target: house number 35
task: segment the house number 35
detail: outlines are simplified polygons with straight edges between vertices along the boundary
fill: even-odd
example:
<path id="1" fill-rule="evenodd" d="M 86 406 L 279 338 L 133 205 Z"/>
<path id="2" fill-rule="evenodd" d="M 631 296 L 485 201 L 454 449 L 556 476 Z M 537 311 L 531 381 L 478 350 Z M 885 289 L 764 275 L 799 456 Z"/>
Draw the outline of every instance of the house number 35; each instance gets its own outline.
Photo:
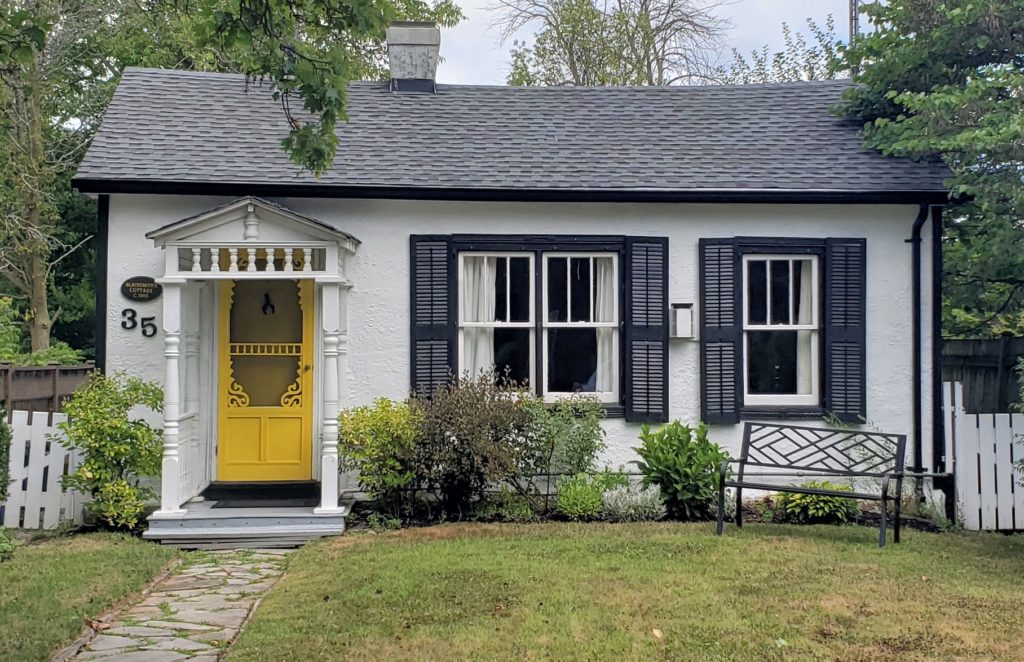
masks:
<path id="1" fill-rule="evenodd" d="M 139 318 L 136 310 L 131 308 L 122 310 L 122 316 L 121 327 L 126 330 L 133 330 L 137 328 L 141 328 L 141 334 L 147 338 L 155 336 L 158 330 L 156 325 L 154 316 L 143 317 Z"/>

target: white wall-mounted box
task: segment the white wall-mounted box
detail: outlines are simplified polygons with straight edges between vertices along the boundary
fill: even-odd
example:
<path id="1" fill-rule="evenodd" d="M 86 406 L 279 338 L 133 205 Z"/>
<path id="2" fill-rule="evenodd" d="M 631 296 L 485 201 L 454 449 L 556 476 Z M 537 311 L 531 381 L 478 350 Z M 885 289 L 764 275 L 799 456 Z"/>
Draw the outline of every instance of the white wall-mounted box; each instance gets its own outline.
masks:
<path id="1" fill-rule="evenodd" d="M 671 305 L 670 328 L 670 334 L 672 338 L 691 339 L 695 338 L 694 319 L 694 309 L 692 303 L 676 303 Z"/>

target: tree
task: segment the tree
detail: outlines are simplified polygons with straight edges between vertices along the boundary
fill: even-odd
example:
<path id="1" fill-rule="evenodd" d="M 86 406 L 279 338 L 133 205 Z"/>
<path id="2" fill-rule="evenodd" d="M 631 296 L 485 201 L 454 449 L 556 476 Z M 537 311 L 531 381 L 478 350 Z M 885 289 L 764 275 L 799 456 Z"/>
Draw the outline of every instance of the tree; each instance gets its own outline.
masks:
<path id="1" fill-rule="evenodd" d="M 644 85 L 655 86 L 704 82 L 713 78 L 718 48 L 729 23 L 716 12 L 727 0 L 616 0 L 612 3 L 599 3 L 594 0 L 500 0 L 492 10 L 499 14 L 495 24 L 500 30 L 503 42 L 512 39 L 523 27 L 540 25 L 533 46 L 515 41 L 508 83 L 515 85 Z"/>
<path id="2" fill-rule="evenodd" d="M 864 122 L 867 145 L 889 155 L 943 161 L 953 172 L 948 184 L 953 194 L 968 201 L 950 210 L 943 250 L 945 273 L 944 331 L 950 335 L 987 335 L 1024 332 L 1024 44 L 1024 0 L 968 0 L 952 3 L 935 0 L 895 0 L 869 3 L 863 9 L 874 29 L 859 37 L 844 53 L 847 65 L 857 72 L 857 86 L 847 92 L 843 112 Z"/>
<path id="3" fill-rule="evenodd" d="M 0 293 L 16 296 L 30 333 L 32 351 L 47 348 L 56 320 L 64 337 L 85 343 L 91 335 L 93 252 L 89 245 L 95 206 L 71 191 L 70 180 L 101 118 L 123 68 L 133 65 L 240 72 L 270 82 L 293 128 L 284 145 L 295 162 L 319 175 L 333 161 L 334 127 L 344 116 L 344 93 L 349 79 L 381 74 L 386 55 L 384 31 L 391 19 L 437 20 L 443 25 L 454 25 L 462 16 L 451 0 L 376 0 L 364 4 L 335 0 L 10 0 L 0 7 L 0 278 Z"/>
<path id="4" fill-rule="evenodd" d="M 85 0 L 14 0 L 0 9 L 0 98 L 0 273 L 23 301 L 33 352 L 49 347 L 52 322 L 48 287 L 55 264 L 80 247 L 82 240 L 70 245 L 58 235 L 58 191 L 77 165 L 109 93 L 113 73 L 104 45 L 112 30 L 111 15 L 117 16 L 118 2 L 89 2 Z"/>
<path id="5" fill-rule="evenodd" d="M 834 18 L 829 15 L 823 28 L 810 18 L 806 21 L 814 44 L 809 44 L 802 33 L 794 32 L 786 22 L 782 24 L 784 44 L 783 50 L 770 53 L 767 45 L 750 53 L 749 58 L 733 48 L 731 65 L 719 70 L 718 80 L 726 84 L 771 83 L 832 79 L 849 77 L 849 72 L 839 58 L 840 41 L 836 34 Z"/>

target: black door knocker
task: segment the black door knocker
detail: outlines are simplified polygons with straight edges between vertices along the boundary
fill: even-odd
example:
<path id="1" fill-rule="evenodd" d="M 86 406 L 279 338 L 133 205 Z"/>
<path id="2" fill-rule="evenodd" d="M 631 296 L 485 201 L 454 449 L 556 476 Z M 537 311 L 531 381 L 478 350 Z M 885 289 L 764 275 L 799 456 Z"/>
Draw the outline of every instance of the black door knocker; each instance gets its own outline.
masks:
<path id="1" fill-rule="evenodd" d="M 262 313 L 266 316 L 274 314 L 276 309 L 274 305 L 271 300 L 269 293 L 264 293 L 264 302 L 261 308 Z"/>

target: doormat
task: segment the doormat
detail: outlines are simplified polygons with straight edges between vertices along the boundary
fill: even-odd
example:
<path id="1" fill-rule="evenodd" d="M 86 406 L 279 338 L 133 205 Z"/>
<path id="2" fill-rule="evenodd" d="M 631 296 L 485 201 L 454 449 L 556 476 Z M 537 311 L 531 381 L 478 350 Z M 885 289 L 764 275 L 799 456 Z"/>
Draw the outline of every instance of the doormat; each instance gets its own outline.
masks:
<path id="1" fill-rule="evenodd" d="M 312 508 L 319 505 L 319 498 L 312 497 L 306 498 L 287 498 L 283 499 L 251 498 L 230 498 L 216 501 L 212 506 L 213 509 L 234 508 L 285 508 L 289 507 L 302 508 Z"/>

